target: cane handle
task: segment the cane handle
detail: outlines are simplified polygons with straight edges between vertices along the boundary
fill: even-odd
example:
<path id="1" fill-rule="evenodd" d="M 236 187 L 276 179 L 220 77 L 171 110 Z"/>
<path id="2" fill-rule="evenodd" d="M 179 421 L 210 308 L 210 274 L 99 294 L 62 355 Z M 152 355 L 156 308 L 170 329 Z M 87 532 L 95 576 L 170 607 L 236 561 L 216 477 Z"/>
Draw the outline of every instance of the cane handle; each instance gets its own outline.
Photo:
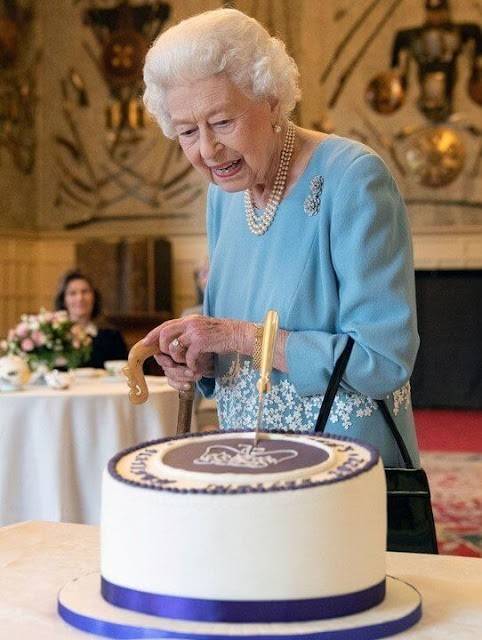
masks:
<path id="1" fill-rule="evenodd" d="M 159 352 L 158 345 L 152 345 L 146 346 L 142 340 L 134 345 L 129 352 L 128 359 L 128 364 L 122 369 L 122 373 L 126 376 L 128 385 L 130 389 L 129 396 L 130 401 L 134 404 L 139 404 L 144 403 L 148 399 L 149 393 L 143 371 L 143 363 L 149 357 Z"/>

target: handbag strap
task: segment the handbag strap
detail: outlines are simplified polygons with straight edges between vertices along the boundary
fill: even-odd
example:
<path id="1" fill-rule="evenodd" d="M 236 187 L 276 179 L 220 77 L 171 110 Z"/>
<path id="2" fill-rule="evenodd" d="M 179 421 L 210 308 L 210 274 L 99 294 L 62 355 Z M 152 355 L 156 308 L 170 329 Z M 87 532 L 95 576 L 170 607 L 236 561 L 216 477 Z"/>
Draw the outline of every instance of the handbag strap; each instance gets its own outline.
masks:
<path id="1" fill-rule="evenodd" d="M 336 362 L 325 393 L 315 427 L 315 432 L 323 433 L 325 429 L 335 396 L 348 362 L 354 343 L 353 337 L 349 336 L 342 353 Z M 403 460 L 407 469 L 413 469 L 414 466 L 407 448 L 384 400 L 375 400 L 396 442 Z"/>
<path id="2" fill-rule="evenodd" d="M 329 416 L 336 393 L 350 356 L 353 347 L 354 341 L 352 337 L 348 335 L 348 341 L 342 353 L 336 362 L 325 393 L 323 399 L 315 428 L 315 432 L 323 433 Z"/>
<path id="3" fill-rule="evenodd" d="M 415 468 L 407 448 L 401 435 L 384 400 L 375 400 L 398 446 L 401 455 L 407 469 L 413 469 Z"/>

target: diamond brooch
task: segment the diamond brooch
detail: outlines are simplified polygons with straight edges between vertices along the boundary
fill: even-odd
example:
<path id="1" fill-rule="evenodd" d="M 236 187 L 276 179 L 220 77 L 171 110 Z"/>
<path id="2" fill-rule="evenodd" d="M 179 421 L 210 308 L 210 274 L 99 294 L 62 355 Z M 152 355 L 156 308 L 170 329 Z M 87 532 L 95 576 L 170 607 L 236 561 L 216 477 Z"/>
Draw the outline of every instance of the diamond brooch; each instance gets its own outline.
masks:
<path id="1" fill-rule="evenodd" d="M 304 209 L 305 213 L 309 216 L 314 216 L 318 214 L 321 200 L 320 196 L 321 196 L 323 190 L 324 180 L 323 176 L 316 176 L 311 179 L 310 185 L 310 194 L 306 198 L 304 202 Z"/>

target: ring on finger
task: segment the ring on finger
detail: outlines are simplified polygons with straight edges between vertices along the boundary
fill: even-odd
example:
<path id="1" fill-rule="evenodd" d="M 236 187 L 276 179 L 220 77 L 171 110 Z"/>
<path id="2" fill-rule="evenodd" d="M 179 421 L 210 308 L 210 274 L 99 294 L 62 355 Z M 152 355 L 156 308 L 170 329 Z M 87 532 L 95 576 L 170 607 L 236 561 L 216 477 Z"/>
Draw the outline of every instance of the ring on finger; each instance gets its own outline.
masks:
<path id="1" fill-rule="evenodd" d="M 177 350 L 182 350 L 186 349 L 185 345 L 183 344 L 179 338 L 175 338 L 171 343 L 172 348 L 176 349 Z"/>

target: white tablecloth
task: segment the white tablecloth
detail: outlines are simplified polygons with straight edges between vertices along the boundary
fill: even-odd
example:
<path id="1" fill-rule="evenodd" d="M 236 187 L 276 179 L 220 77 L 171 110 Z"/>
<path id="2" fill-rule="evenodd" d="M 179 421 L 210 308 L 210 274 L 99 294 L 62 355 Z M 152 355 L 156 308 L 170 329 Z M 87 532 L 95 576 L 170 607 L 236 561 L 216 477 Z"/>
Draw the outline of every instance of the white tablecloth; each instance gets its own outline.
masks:
<path id="1" fill-rule="evenodd" d="M 125 380 L 114 382 L 107 378 L 77 381 L 67 390 L 57 391 L 44 387 L 30 388 L 14 393 L 0 393 L 0 526 L 26 520 L 46 520 L 95 524 L 99 522 L 101 474 L 109 459 L 119 451 L 140 442 L 175 434 L 178 404 L 178 393 L 167 385 L 164 378 L 147 377 L 150 395 L 146 404 L 132 405 L 128 399 L 128 388 Z"/>
<path id="2" fill-rule="evenodd" d="M 93 637 L 71 628 L 58 617 L 56 610 L 57 592 L 63 585 L 79 575 L 99 570 L 98 543 L 98 528 L 89 526 L 35 522 L 30 522 L 0 529 L 0 640 L 81 640 Z M 409 631 L 393 636 L 398 640 L 480 640 L 482 636 L 482 559 L 414 554 L 387 553 L 387 572 L 410 582 L 421 592 L 423 600 L 423 616 L 421 621 Z"/>

